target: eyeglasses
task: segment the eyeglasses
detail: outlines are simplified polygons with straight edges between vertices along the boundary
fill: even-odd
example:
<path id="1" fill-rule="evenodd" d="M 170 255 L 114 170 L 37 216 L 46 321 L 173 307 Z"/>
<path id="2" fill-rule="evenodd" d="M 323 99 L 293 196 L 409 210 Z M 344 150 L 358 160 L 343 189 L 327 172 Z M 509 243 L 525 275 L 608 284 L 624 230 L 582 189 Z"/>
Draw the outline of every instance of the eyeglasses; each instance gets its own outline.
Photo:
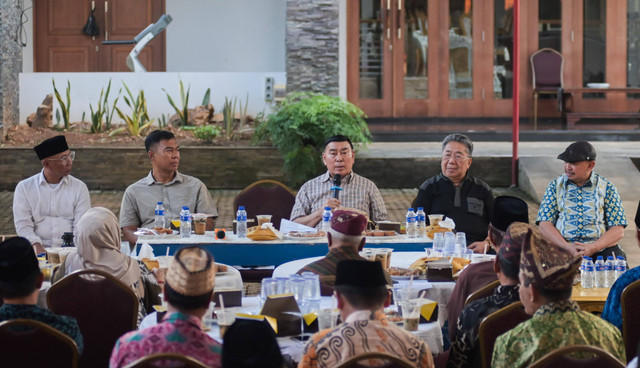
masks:
<path id="1" fill-rule="evenodd" d="M 448 161 L 453 157 L 454 160 L 458 162 L 466 159 L 470 157 L 463 154 L 458 153 L 454 154 L 449 153 L 445 153 L 442 157 L 443 162 L 444 161 Z"/>
<path id="2" fill-rule="evenodd" d="M 351 150 L 347 150 L 349 151 L 335 152 L 330 152 L 326 154 L 326 156 L 332 159 L 336 159 L 339 157 L 343 158 L 351 156 L 352 152 Z"/>
<path id="3" fill-rule="evenodd" d="M 50 161 L 74 161 L 75 157 L 75 151 L 70 151 L 70 153 L 68 155 L 62 156 L 58 158 L 54 159 L 47 159 Z"/>

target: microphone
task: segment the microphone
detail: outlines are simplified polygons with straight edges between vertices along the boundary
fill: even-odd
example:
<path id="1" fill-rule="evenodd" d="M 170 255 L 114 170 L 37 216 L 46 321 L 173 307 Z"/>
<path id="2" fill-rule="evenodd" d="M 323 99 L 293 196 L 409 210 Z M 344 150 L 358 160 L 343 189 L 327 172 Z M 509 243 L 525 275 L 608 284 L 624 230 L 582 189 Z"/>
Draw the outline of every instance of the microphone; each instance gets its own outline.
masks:
<path id="1" fill-rule="evenodd" d="M 341 182 L 342 178 L 340 174 L 335 174 L 334 177 L 333 183 L 333 187 L 331 188 L 332 192 L 332 196 L 337 199 L 339 198 L 339 194 L 342 189 L 340 186 L 341 186 Z"/>

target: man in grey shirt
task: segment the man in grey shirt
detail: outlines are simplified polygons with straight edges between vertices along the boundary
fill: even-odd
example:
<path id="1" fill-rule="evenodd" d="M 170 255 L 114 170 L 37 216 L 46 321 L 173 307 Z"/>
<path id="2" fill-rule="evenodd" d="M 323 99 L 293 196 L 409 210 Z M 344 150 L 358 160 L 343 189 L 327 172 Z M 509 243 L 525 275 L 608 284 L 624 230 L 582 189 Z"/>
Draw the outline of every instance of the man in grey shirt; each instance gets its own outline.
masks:
<path id="1" fill-rule="evenodd" d="M 146 177 L 141 179 L 127 188 L 122 199 L 120 214 L 120 223 L 125 239 L 132 246 L 136 245 L 137 237 L 134 233 L 139 227 L 153 227 L 155 216 L 155 207 L 158 202 L 163 201 L 167 221 L 178 217 L 183 206 L 188 206 L 192 213 L 205 213 L 211 215 L 207 220 L 207 230 L 213 230 L 215 221 L 218 215 L 216 207 L 205 185 L 197 178 L 179 173 L 178 168 L 180 159 L 179 146 L 173 133 L 163 130 L 155 130 L 148 135 L 145 140 L 145 147 L 152 166 L 152 169 Z"/>

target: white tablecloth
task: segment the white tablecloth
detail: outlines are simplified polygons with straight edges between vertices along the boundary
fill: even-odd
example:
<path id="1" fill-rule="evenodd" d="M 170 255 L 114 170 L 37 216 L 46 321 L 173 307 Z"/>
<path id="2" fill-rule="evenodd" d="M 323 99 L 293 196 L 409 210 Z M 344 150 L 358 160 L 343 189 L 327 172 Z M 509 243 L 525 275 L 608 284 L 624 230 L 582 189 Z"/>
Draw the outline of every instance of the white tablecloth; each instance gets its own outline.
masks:
<path id="1" fill-rule="evenodd" d="M 425 323 L 419 325 L 419 330 L 413 333 L 418 337 L 425 341 L 434 355 L 439 354 L 443 352 L 443 337 L 441 328 L 439 323 Z M 278 339 L 279 346 L 283 354 L 289 354 L 298 363 L 301 359 L 306 342 L 302 342 L 291 337 L 283 337 Z M 253 314 L 259 314 L 260 310 L 260 297 L 246 297 L 242 299 L 242 307 L 230 308 L 239 312 Z M 157 318 L 155 312 L 145 317 L 139 328 L 141 329 L 155 325 Z M 211 327 L 207 334 L 217 341 L 221 342 L 217 323 L 214 323 Z M 323 309 L 332 307 L 332 297 L 322 297 L 321 306 Z"/>

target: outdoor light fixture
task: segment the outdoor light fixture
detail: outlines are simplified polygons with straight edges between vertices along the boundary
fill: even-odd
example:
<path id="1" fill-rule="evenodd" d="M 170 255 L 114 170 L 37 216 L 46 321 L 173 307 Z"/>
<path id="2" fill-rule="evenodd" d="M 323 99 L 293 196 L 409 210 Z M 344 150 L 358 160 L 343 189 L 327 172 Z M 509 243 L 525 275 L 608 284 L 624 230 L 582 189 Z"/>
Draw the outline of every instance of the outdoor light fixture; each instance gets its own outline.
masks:
<path id="1" fill-rule="evenodd" d="M 119 41 L 103 41 L 102 43 L 106 45 L 113 44 L 136 44 L 132 50 L 128 55 L 126 60 L 126 64 L 129 69 L 134 72 L 146 72 L 146 69 L 139 60 L 138 56 L 144 47 L 154 38 L 163 31 L 164 31 L 172 20 L 171 16 L 167 14 L 163 14 L 157 22 L 151 24 L 138 34 L 133 40 Z"/>

